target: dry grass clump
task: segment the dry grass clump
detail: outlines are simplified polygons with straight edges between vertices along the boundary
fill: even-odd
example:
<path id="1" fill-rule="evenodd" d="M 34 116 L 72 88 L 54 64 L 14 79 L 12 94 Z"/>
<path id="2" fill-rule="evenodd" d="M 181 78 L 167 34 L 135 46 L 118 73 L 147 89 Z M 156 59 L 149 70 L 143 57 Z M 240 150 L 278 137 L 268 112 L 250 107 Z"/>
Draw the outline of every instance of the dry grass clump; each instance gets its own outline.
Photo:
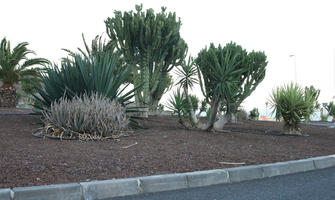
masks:
<path id="1" fill-rule="evenodd" d="M 125 109 L 115 100 L 112 101 L 107 98 L 97 94 L 93 94 L 89 96 L 86 94 L 80 97 L 77 96 L 72 99 L 62 98 L 58 101 L 52 103 L 50 110 L 43 112 L 45 119 L 45 125 L 42 131 L 42 135 L 47 135 L 62 138 L 78 138 L 83 140 L 113 138 L 116 138 L 124 134 L 128 129 L 129 120 L 125 113 Z"/>

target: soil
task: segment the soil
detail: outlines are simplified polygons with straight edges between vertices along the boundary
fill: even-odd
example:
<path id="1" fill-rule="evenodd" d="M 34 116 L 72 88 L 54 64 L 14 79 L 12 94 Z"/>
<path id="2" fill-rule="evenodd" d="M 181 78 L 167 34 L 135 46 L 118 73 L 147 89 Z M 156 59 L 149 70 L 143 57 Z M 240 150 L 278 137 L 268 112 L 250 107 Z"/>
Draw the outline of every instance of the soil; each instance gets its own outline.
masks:
<path id="1" fill-rule="evenodd" d="M 185 130 L 170 116 L 152 117 L 141 121 L 148 129 L 136 131 L 137 135 L 116 140 L 94 141 L 74 141 L 43 139 L 31 136 L 41 125 L 38 116 L 19 114 L 0 115 L 0 188 L 53 184 L 132 177 L 160 174 L 185 172 L 242 166 L 300 159 L 331 154 L 335 154 L 335 128 L 307 125 L 302 125 L 302 130 L 309 137 L 297 136 L 282 136 L 278 134 L 282 129 L 282 124 L 277 122 L 259 121 L 242 121 L 237 124 L 228 124 L 223 132 L 205 132 L 198 130 Z"/>

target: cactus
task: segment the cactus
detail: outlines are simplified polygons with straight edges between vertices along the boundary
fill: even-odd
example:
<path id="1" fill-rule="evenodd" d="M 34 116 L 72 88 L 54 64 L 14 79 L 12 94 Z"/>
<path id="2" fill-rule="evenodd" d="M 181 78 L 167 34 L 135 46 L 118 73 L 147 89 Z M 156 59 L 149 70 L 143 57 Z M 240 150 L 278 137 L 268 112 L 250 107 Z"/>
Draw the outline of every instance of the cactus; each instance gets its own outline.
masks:
<path id="1" fill-rule="evenodd" d="M 123 12 L 117 11 L 114 12 L 115 16 L 113 18 L 109 18 L 105 21 L 107 33 L 111 40 L 110 43 L 113 43 L 122 54 L 128 65 L 132 66 L 133 70 L 132 77 L 134 78 L 128 81 L 132 83 L 136 87 L 142 84 L 142 89 L 136 93 L 136 103 L 140 106 L 146 106 L 152 111 L 156 111 L 158 103 L 164 92 L 167 86 L 167 82 L 168 72 L 174 67 L 180 65 L 187 52 L 187 45 L 181 37 L 179 32 L 181 24 L 180 19 L 177 20 L 175 13 L 166 13 L 166 8 L 163 6 L 160 13 L 155 14 L 153 9 L 148 9 L 142 12 L 142 5 L 136 5 L 136 11 Z"/>

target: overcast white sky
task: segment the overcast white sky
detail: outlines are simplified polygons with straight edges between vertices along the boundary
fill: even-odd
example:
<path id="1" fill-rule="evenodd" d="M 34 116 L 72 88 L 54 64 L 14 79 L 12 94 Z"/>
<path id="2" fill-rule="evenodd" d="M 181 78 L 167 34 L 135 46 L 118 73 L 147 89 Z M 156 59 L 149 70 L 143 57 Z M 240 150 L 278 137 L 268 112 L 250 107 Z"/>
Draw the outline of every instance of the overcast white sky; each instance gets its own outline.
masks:
<path id="1" fill-rule="evenodd" d="M 65 53 L 61 51 L 61 47 L 74 50 L 83 44 L 80 33 L 84 33 L 88 41 L 105 32 L 104 20 L 108 17 L 112 17 L 114 10 L 128 11 L 134 9 L 135 4 L 144 3 L 144 9 L 154 8 L 157 13 L 161 6 L 166 6 L 169 11 L 175 11 L 182 22 L 181 35 L 189 45 L 189 53 L 195 57 L 199 51 L 211 42 L 218 44 L 224 44 L 230 41 L 236 42 L 248 50 L 259 50 L 264 51 L 268 57 L 268 65 L 266 78 L 246 101 L 244 105 L 247 110 L 257 107 L 261 110 L 265 110 L 265 103 L 270 93 L 272 88 L 294 80 L 294 61 L 296 57 L 297 73 L 297 82 L 303 86 L 312 85 L 321 90 L 320 102 L 329 102 L 335 94 L 334 68 L 335 40 L 335 1 L 329 0 L 280 0 L 205 0 L 196 1 L 166 0 L 145 0 L 141 1 L 129 0 L 77 0 L 60 0 L 56 1 L 34 0 L 1 0 L 0 25 L 0 40 L 5 36 L 11 41 L 12 46 L 20 42 L 26 41 L 30 43 L 30 49 L 34 50 L 39 57 L 44 57 L 54 62 L 58 62 Z M 295 57 L 289 57 L 293 53 Z"/>

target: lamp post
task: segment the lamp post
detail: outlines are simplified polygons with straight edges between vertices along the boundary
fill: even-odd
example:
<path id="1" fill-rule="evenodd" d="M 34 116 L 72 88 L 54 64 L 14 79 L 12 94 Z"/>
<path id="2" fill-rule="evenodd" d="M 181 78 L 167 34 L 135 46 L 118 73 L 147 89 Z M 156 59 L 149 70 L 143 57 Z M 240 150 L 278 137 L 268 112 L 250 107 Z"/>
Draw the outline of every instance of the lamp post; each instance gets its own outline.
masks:
<path id="1" fill-rule="evenodd" d="M 289 57 L 294 57 L 294 75 L 295 81 L 297 84 L 297 68 L 296 59 L 296 55 L 289 55 Z"/>

